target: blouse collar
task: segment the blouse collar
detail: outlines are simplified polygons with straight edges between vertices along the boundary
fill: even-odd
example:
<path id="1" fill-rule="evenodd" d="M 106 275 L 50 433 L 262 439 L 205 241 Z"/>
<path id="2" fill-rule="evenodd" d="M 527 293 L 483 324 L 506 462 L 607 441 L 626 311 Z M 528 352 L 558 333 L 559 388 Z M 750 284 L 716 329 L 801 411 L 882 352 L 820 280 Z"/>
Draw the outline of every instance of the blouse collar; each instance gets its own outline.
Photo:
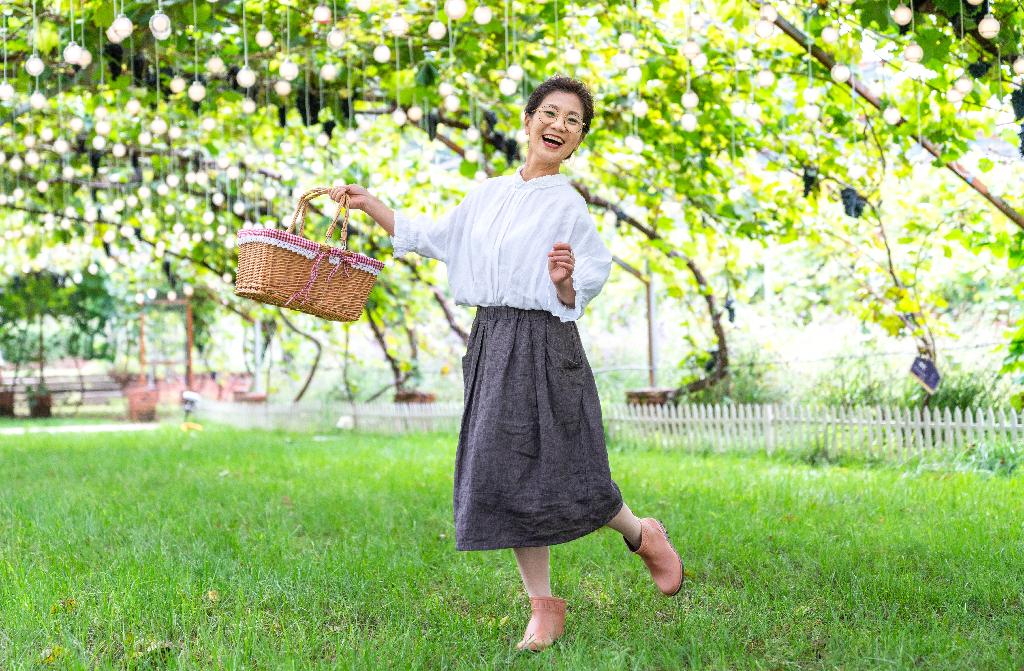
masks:
<path id="1" fill-rule="evenodd" d="M 559 173 L 537 177 L 529 180 L 524 180 L 521 173 L 525 166 L 522 166 L 515 171 L 513 178 L 513 182 L 516 189 L 541 189 L 570 183 L 569 180 L 564 174 Z"/>

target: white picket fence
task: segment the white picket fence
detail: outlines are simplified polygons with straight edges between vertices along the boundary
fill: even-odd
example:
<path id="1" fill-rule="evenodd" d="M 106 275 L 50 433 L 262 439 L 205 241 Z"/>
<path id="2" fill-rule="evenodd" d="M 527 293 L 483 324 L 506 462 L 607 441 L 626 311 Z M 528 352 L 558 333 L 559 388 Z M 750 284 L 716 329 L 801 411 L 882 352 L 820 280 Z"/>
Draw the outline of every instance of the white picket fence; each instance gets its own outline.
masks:
<path id="1" fill-rule="evenodd" d="M 965 410 L 941 410 L 880 407 L 840 407 L 784 405 L 703 405 L 655 406 L 604 404 L 603 413 L 609 443 L 720 451 L 739 449 L 772 451 L 789 448 L 817 448 L 832 454 L 846 453 L 900 459 L 934 450 L 962 450 L 970 446 L 999 443 L 1021 446 L 1024 441 L 1024 417 L 1015 411 L 985 409 Z M 251 404 L 204 402 L 200 409 L 200 418 L 253 428 L 318 430 L 343 429 L 390 433 L 429 431 L 458 431 L 463 407 L 460 402 L 417 404 L 374 403 L 366 404 Z"/>
<path id="2" fill-rule="evenodd" d="M 721 450 L 743 448 L 771 451 L 792 447 L 817 448 L 832 454 L 846 453 L 900 459 L 934 450 L 959 450 L 981 444 L 1006 443 L 1020 446 L 1024 436 L 1024 418 L 1015 411 L 984 409 L 951 411 L 923 408 L 801 406 L 797 405 L 711 405 L 645 406 L 617 404 L 603 407 L 610 440 L 622 443 L 644 443 L 667 447 Z"/>

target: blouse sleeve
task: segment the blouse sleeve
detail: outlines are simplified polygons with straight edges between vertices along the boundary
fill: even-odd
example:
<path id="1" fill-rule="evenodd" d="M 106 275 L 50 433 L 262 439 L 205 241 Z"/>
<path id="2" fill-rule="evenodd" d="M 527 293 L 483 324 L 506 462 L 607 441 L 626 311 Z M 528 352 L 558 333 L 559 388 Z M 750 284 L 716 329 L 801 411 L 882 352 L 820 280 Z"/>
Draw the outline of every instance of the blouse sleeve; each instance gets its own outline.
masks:
<path id="1" fill-rule="evenodd" d="M 602 289 L 609 276 L 612 262 L 612 255 L 598 234 L 594 221 L 585 207 L 574 223 L 569 241 L 575 256 L 575 262 L 572 280 L 575 293 L 575 305 L 571 308 L 562 303 L 558 297 L 554 283 L 547 279 L 548 292 L 546 303 L 550 306 L 549 311 L 564 322 L 577 320 L 583 313 L 586 306 Z"/>
<path id="2" fill-rule="evenodd" d="M 394 258 L 400 257 L 410 252 L 414 252 L 422 256 L 436 259 L 443 262 L 447 261 L 452 231 L 463 226 L 468 210 L 468 196 L 453 209 L 436 221 L 425 215 L 421 215 L 413 217 L 396 210 L 395 215 L 394 233 L 391 237 Z"/>

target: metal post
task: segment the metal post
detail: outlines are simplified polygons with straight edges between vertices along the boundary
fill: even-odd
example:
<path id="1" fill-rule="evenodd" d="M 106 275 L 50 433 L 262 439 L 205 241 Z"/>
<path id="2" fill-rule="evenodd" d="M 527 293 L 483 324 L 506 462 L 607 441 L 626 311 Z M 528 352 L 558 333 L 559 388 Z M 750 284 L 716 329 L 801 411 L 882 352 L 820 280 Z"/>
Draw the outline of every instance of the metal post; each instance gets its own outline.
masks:
<path id="1" fill-rule="evenodd" d="M 187 347 L 186 354 L 186 387 L 189 391 L 194 389 L 193 366 L 194 329 L 193 324 L 193 312 L 190 299 L 185 301 L 186 321 Z"/>
<path id="2" fill-rule="evenodd" d="M 645 277 L 643 280 L 645 285 L 647 304 L 648 353 L 649 361 L 649 384 L 652 389 L 657 387 L 656 361 L 657 347 L 655 328 L 655 311 L 654 278 L 650 271 L 650 267 L 649 262 L 645 261 Z"/>
<path id="3" fill-rule="evenodd" d="M 262 351 L 263 347 L 262 320 L 256 319 L 254 323 L 254 366 L 253 389 L 253 393 L 262 393 L 263 389 L 261 374 L 263 359 Z"/>
<path id="4" fill-rule="evenodd" d="M 146 375 L 145 330 L 145 311 L 144 309 L 140 312 L 139 321 L 139 353 L 140 367 L 139 380 L 140 384 L 145 384 L 146 380 Z"/>

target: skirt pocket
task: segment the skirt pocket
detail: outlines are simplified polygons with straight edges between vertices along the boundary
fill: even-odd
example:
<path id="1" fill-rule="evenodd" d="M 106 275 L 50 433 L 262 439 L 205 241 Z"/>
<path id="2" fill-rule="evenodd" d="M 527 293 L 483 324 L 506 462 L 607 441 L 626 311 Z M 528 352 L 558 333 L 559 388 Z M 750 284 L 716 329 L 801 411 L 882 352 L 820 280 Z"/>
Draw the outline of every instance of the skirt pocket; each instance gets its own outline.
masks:
<path id="1" fill-rule="evenodd" d="M 572 359 L 558 352 L 548 349 L 549 364 L 548 375 L 549 398 L 554 421 L 567 431 L 574 431 L 578 429 L 581 417 L 583 400 L 583 389 L 586 371 L 581 361 Z"/>
<path id="2" fill-rule="evenodd" d="M 536 458 L 539 452 L 539 434 L 537 422 L 527 422 L 506 420 L 497 422 L 497 439 L 500 447 L 531 458 Z"/>

